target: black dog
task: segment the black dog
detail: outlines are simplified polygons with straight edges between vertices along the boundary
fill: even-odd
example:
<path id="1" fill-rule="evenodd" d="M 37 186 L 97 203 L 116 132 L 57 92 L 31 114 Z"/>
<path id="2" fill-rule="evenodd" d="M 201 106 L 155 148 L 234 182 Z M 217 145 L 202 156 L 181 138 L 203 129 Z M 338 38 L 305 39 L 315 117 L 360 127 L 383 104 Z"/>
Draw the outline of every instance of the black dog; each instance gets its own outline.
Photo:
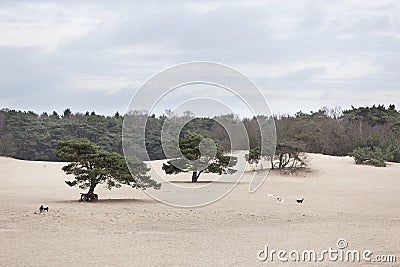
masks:
<path id="1" fill-rule="evenodd" d="M 45 211 L 48 212 L 49 210 L 49 208 L 48 207 L 44 207 L 42 204 L 39 208 L 40 213 Z"/>

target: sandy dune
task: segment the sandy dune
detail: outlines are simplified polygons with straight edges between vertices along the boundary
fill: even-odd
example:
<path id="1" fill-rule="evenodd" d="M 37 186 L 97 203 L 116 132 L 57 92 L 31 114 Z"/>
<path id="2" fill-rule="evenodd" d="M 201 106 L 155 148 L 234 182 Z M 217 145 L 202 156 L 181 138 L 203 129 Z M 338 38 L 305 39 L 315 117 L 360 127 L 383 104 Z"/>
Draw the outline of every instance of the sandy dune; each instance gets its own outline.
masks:
<path id="1" fill-rule="evenodd" d="M 101 199 L 98 203 L 82 203 L 77 201 L 81 189 L 68 187 L 64 182 L 68 177 L 61 171 L 62 163 L 20 161 L 7 158 L 0 158 L 0 246 L 2 266 L 75 266 L 89 263 L 95 266 L 192 266 L 293 266 L 293 262 L 259 262 L 256 253 L 266 245 L 275 250 L 312 249 L 319 251 L 330 248 L 336 248 L 337 239 L 344 238 L 348 243 L 348 248 L 361 250 L 370 249 L 376 254 L 397 255 L 397 263 L 387 263 L 382 266 L 400 266 L 400 164 L 389 164 L 386 169 L 355 165 L 352 159 L 310 154 L 312 173 L 296 176 L 284 176 L 275 172 L 270 174 L 261 188 L 254 194 L 247 193 L 250 174 L 246 175 L 241 183 L 228 195 L 216 203 L 197 209 L 174 208 L 154 201 L 144 193 L 130 188 L 114 189 L 110 191 L 100 188 L 96 189 Z M 348 266 L 379 266 L 375 263 L 333 263 L 328 261 L 319 264 L 323 266 L 335 265 Z M 273 193 L 285 197 L 285 204 L 281 205 L 266 196 Z M 37 214 L 40 203 L 50 207 L 49 213 Z M 302 205 L 296 204 L 296 198 L 302 196 L 306 199 Z M 172 178 L 181 181 L 191 179 L 189 175 Z M 307 262 L 299 265 L 308 266 L 314 265 Z M 200 180 L 210 178 L 201 176 Z"/>

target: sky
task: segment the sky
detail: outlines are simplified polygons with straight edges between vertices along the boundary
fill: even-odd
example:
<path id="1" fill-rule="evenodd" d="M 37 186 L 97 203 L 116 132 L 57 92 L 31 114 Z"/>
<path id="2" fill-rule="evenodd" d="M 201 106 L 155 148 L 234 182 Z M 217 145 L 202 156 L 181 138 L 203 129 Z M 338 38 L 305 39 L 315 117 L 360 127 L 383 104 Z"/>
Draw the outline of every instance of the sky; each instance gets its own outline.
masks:
<path id="1" fill-rule="evenodd" d="M 100 114 L 111 115 L 118 111 L 124 114 L 136 91 L 152 76 L 168 67 L 185 62 L 198 61 L 218 62 L 235 68 L 254 81 L 266 98 L 273 114 L 292 114 L 297 111 L 315 111 L 325 106 L 347 109 L 352 106 L 364 106 L 376 104 L 400 104 L 400 2 L 396 0 L 347 0 L 325 1 L 320 0 L 298 1 L 277 0 L 251 1 L 240 0 L 200 1 L 110 1 L 106 0 L 78 1 L 74 0 L 38 1 L 0 0 L 0 108 L 34 111 L 38 113 L 55 111 L 60 112 L 69 107 L 73 112 L 95 111 Z M 166 102 L 165 109 L 170 108 Z"/>

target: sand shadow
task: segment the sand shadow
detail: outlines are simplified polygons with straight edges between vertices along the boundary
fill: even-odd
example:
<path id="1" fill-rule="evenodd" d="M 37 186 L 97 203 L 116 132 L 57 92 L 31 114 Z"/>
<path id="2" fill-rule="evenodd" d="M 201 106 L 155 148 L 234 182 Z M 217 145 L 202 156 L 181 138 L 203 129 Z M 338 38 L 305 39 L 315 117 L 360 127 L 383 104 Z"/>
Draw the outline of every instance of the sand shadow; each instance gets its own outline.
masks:
<path id="1" fill-rule="evenodd" d="M 79 199 L 73 200 L 63 200 L 51 201 L 54 203 L 95 203 L 93 204 L 100 203 L 145 203 L 143 204 L 149 203 L 153 203 L 157 202 L 156 200 L 152 199 L 133 199 L 135 198 L 130 199 L 126 198 L 128 199 L 101 199 L 101 197 L 98 201 L 94 202 L 84 202 L 77 200 Z"/>
<path id="2" fill-rule="evenodd" d="M 248 169 L 250 170 L 246 170 L 245 169 L 244 174 L 255 174 L 253 173 L 260 174 L 267 174 L 271 171 L 273 170 L 271 169 Z"/>
<path id="3" fill-rule="evenodd" d="M 100 199 L 96 202 L 103 203 L 154 203 L 159 201 L 152 199 L 151 199 Z"/>
<path id="4" fill-rule="evenodd" d="M 235 184 L 238 182 L 221 181 L 214 181 L 204 180 L 202 181 L 198 181 L 195 183 L 190 182 L 192 181 L 172 181 L 162 182 L 165 183 L 182 184 L 190 184 L 194 185 L 199 184 L 208 184 L 212 183 L 219 184 Z M 244 182 L 239 182 L 242 183 Z"/>

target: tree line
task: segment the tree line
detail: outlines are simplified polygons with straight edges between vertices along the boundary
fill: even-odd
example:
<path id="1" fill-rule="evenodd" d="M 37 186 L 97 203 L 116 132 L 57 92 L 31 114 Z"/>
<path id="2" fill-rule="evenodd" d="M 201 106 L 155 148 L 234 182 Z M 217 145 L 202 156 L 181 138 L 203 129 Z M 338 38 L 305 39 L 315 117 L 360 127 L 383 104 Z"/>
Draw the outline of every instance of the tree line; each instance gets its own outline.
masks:
<path id="1" fill-rule="evenodd" d="M 232 143 L 228 137 L 235 139 L 235 136 L 229 136 L 227 132 L 221 125 L 221 120 L 226 127 L 234 129 L 238 122 L 242 122 L 249 137 L 249 144 L 254 153 L 261 145 L 261 137 L 259 127 L 260 119 L 273 120 L 276 126 L 277 144 L 277 153 L 284 151 L 298 151 L 327 154 L 337 156 L 353 155 L 358 163 L 368 163 L 378 166 L 382 165 L 382 161 L 400 162 L 400 114 L 392 104 L 387 108 L 383 105 L 368 107 L 361 107 L 344 110 L 337 108 L 323 108 L 315 112 L 305 113 L 300 111 L 293 115 L 282 115 L 269 118 L 258 117 L 248 118 L 240 118 L 232 114 L 211 118 L 195 118 L 193 113 L 187 112 L 176 120 L 185 119 L 189 121 L 180 132 L 181 137 L 190 132 L 196 132 L 218 142 L 222 150 L 241 149 L 247 145 L 241 140 Z M 31 111 L 16 111 L 3 108 L 0 112 L 0 156 L 7 156 L 27 160 L 34 160 L 57 161 L 61 159 L 55 154 L 58 141 L 79 138 L 86 138 L 106 151 L 122 154 L 122 130 L 124 117 L 117 112 L 112 116 L 98 115 L 94 112 L 74 113 L 68 108 L 62 114 L 50 113 L 37 114 Z M 145 132 L 145 143 L 148 156 L 151 160 L 166 158 L 161 147 L 161 131 L 165 121 L 171 117 L 169 113 L 159 116 L 152 115 L 148 117 L 139 112 L 128 116 L 146 117 Z M 279 164 L 289 164 L 285 160 Z"/>

